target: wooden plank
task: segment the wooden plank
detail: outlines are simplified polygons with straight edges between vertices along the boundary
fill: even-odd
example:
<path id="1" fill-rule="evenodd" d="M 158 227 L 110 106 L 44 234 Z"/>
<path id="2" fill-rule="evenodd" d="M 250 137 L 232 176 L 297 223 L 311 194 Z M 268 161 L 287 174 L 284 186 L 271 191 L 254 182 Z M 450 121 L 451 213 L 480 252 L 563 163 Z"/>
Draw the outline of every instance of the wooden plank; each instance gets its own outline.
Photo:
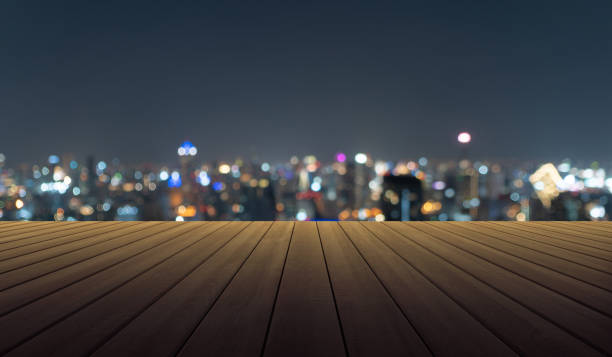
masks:
<path id="1" fill-rule="evenodd" d="M 504 252 L 520 259 L 524 259 L 532 263 L 540 265 L 555 271 L 612 292 L 612 275 L 580 265 L 569 260 L 559 258 L 518 244 L 510 239 L 508 240 L 500 239 L 501 233 L 496 234 L 481 227 L 476 230 L 472 224 L 452 224 L 449 222 L 432 223 L 431 224 L 442 230 L 455 233 L 463 237 L 480 243 L 487 246 Z"/>
<path id="2" fill-rule="evenodd" d="M 0 291 L 17 285 L 44 275 L 81 262 L 104 253 L 121 247 L 143 238 L 149 233 L 145 231 L 140 234 L 134 234 L 119 240 L 112 240 L 103 242 L 94 246 L 88 247 L 37 262 L 4 272 L 0 281 Z"/>
<path id="3" fill-rule="evenodd" d="M 581 253 L 596 258 L 612 262 L 612 252 L 605 251 L 599 248 L 588 246 L 587 245 L 559 238 L 557 234 L 549 233 L 543 230 L 531 227 L 524 224 L 518 224 L 508 225 L 509 222 L 490 222 L 492 224 L 504 227 L 520 233 L 523 238 L 540 242 L 544 244 L 561 248 L 571 251 Z"/>
<path id="4" fill-rule="evenodd" d="M 441 290 L 439 289 L 392 250 L 379 240 L 359 222 L 344 222 L 340 224 L 349 238 L 397 302 L 408 319 L 413 322 L 416 329 L 436 356 L 455 356 L 459 355 L 472 356 L 516 356 L 517 354 Z"/>
<path id="5" fill-rule="evenodd" d="M 563 226 L 556 222 L 547 222 L 537 221 L 535 222 L 525 222 L 527 226 L 530 226 L 535 228 L 542 229 L 549 232 L 558 233 L 565 238 L 565 237 L 572 238 L 579 242 L 584 242 L 587 244 L 596 243 L 601 244 L 609 248 L 612 244 L 612 233 L 601 231 L 595 231 L 587 229 L 587 226 L 583 228 L 576 225 L 569 225 Z"/>
<path id="6" fill-rule="evenodd" d="M 142 356 L 174 356 L 179 350 L 219 296 L 229 283 L 265 235 L 278 235 L 282 225 L 277 225 L 270 231 L 270 222 L 255 222 L 240 233 L 205 262 L 130 322 L 126 323 L 125 327 L 115 330 L 116 335 L 108 336 L 108 341 L 92 354 L 96 356 L 117 356 L 121 355 Z M 134 291 L 131 295 L 120 298 L 123 306 L 127 300 L 130 306 L 133 300 L 144 298 Z M 110 307 L 107 313 L 112 317 L 123 312 Z M 164 341 L 164 344 L 151 344 L 151 341 Z M 125 315 L 129 316 L 130 311 L 126 310 Z M 127 306 L 133 311 L 133 307 Z M 104 322 L 105 327 L 109 324 Z"/>
<path id="7" fill-rule="evenodd" d="M 561 327 L 595 348 L 606 353 L 612 353 L 612 341 L 609 337 L 609 331 L 612 331 L 612 319 L 563 296 L 495 265 L 487 261 L 444 242 L 434 239 L 432 235 L 416 228 L 416 225 L 400 224 L 394 224 L 397 228 L 410 235 L 410 239 L 425 247 L 430 251 L 462 270 L 514 300 L 518 301 L 527 308 Z"/>
<path id="8" fill-rule="evenodd" d="M 583 243 L 589 246 L 600 247 L 600 246 L 609 251 L 612 249 L 612 232 L 607 233 L 605 232 L 588 230 L 585 226 L 585 228 L 570 225 L 568 226 L 562 226 L 555 222 L 528 222 L 527 225 L 545 230 L 549 232 L 559 233 L 563 236 L 578 242 Z"/>
<path id="9" fill-rule="evenodd" d="M 596 232 L 603 233 L 606 238 L 610 238 L 609 232 L 612 232 L 612 221 L 531 221 L 537 223 L 549 223 L 552 225 L 565 228 L 571 228 L 581 230 L 584 228 L 588 228 L 592 229 Z"/>
<path id="10" fill-rule="evenodd" d="M 606 236 L 608 241 L 612 241 L 612 237 L 609 236 L 612 234 L 612 225 L 608 225 L 600 224 L 601 222 L 554 222 L 561 227 L 573 227 L 573 228 L 587 231 L 595 233 L 602 233 Z"/>
<path id="11" fill-rule="evenodd" d="M 391 228 L 386 224 L 369 223 L 365 226 L 387 245 L 414 267 L 424 274 L 434 284 L 470 313 L 509 346 L 520 354 L 537 356 L 542 355 L 554 356 L 561 355 L 601 355 L 597 351 L 585 344 L 554 324 L 529 310 L 517 302 L 444 260 L 410 239 L 401 223 L 393 225 L 405 232 L 401 234 Z"/>
<path id="12" fill-rule="evenodd" d="M 592 229 L 596 232 L 604 234 L 606 238 L 610 238 L 609 232 L 610 234 L 612 231 L 612 221 L 558 221 L 556 222 L 551 222 L 560 227 L 568 227 L 578 229 L 588 228 Z"/>
<path id="13" fill-rule="evenodd" d="M 32 339 L 49 335 L 40 335 L 71 315 L 121 286 L 179 253 L 208 238 L 213 231 L 215 235 L 226 235 L 242 230 L 247 223 L 238 223 L 226 226 L 217 231 L 218 224 L 182 223 L 186 226 L 191 226 L 192 230 L 182 233 L 175 238 L 131 259 L 123 262 L 33 302 L 0 318 L 0 331 L 5 331 L 4 337 L 0 341 L 0 354 L 12 350 L 13 355 L 51 355 L 52 351 L 44 349 L 53 345 L 53 341 L 48 341 L 49 346 Z M 36 349 L 37 353 L 24 353 L 18 351 L 25 351 L 30 348 Z M 71 346 L 64 340 L 56 340 L 63 346 Z M 92 328 L 90 321 L 87 327 Z"/>
<path id="14" fill-rule="evenodd" d="M 64 231 L 72 229 L 77 229 L 82 228 L 83 225 L 100 224 L 100 222 L 54 222 L 51 224 L 45 225 L 29 226 L 22 229 L 17 230 L 13 232 L 4 232 L 0 234 L 0 244 L 2 244 L 23 238 L 27 238 L 60 231 Z"/>
<path id="15" fill-rule="evenodd" d="M 598 287 L 585 283 L 574 278 L 557 272 L 514 255 L 508 254 L 487 244 L 483 244 L 475 238 L 471 238 L 447 229 L 438 228 L 440 225 L 416 222 L 411 225 L 421 230 L 441 241 L 484 260 L 501 268 L 509 271 L 523 278 L 554 291 L 608 316 L 612 318 L 612 293 Z M 612 284 L 612 276 L 609 276 L 609 283 Z"/>
<path id="16" fill-rule="evenodd" d="M 38 250 L 41 247 L 50 247 L 61 244 L 63 242 L 69 242 L 73 236 L 77 235 L 77 239 L 81 235 L 88 234 L 88 232 L 106 231 L 119 229 L 123 226 L 129 226 L 139 224 L 142 222 L 122 222 L 122 224 L 106 225 L 93 225 L 85 226 L 84 229 L 69 235 L 63 236 L 55 242 L 54 239 L 45 239 L 48 237 L 25 238 L 19 241 L 9 242 L 2 244 L 1 246 L 0 254 L 4 257 L 11 254 L 9 251 L 16 250 L 26 252 Z"/>
<path id="17" fill-rule="evenodd" d="M 576 225 L 584 225 L 582 226 L 592 227 L 606 231 L 609 231 L 609 229 L 612 229 L 612 221 L 564 221 L 560 222 L 556 222 L 561 224 Z"/>
<path id="18" fill-rule="evenodd" d="M 25 227 L 33 227 L 44 224 L 48 224 L 53 223 L 48 221 L 42 222 L 19 221 L 0 221 L 0 233 L 3 233 L 8 231 L 12 231 L 24 228 Z"/>
<path id="19" fill-rule="evenodd" d="M 281 278 L 288 248 L 290 244 L 293 222 L 275 222 L 273 226 L 278 226 L 274 233 L 266 235 L 246 261 L 242 267 L 185 343 L 178 356 L 206 355 L 215 356 L 257 356 L 262 352 L 267 328 L 273 308 L 279 283 Z"/>
<path id="20" fill-rule="evenodd" d="M 344 334 L 349 356 L 382 356 L 431 355 L 430 351 L 408 320 L 366 263 L 355 249 L 338 224 L 334 222 L 318 222 L 324 255 L 327 261 L 330 277 L 336 300 L 341 323 Z"/>
<path id="21" fill-rule="evenodd" d="M 82 232 L 73 235 L 39 243 L 34 243 L 27 246 L 7 250 L 0 252 L 0 273 L 13 269 L 17 266 L 22 266 L 56 256 L 82 248 L 104 242 L 108 239 L 113 239 L 137 230 L 143 229 L 145 226 L 143 222 L 129 222 L 129 224 L 119 224 L 108 227 L 97 228 L 91 231 Z"/>
<path id="22" fill-rule="evenodd" d="M 5 242 L 0 244 L 0 252 L 6 251 L 39 243 L 52 241 L 56 239 L 66 237 L 100 228 L 109 228 L 109 224 L 90 224 L 88 225 L 78 225 L 62 230 L 51 229 L 38 231 L 35 235 L 28 234 L 18 239 Z"/>
<path id="23" fill-rule="evenodd" d="M 606 259 L 612 259 L 612 247 L 610 243 L 593 240 L 593 236 L 585 237 L 588 234 L 582 233 L 576 233 L 560 227 L 558 230 L 548 226 L 531 222 L 522 222 L 514 226 L 515 229 L 521 229 L 527 232 L 534 232 L 546 237 L 556 244 L 562 244 L 573 249 L 577 249 L 574 247 L 588 247 L 590 251 L 601 252 L 602 254 L 606 254 Z M 498 222 L 501 223 L 510 223 L 508 222 Z"/>
<path id="24" fill-rule="evenodd" d="M 32 340 L 18 348 L 15 352 L 22 355 L 35 355 L 41 353 L 60 356 L 71 355 L 89 355 L 105 342 L 115 332 L 154 303 L 230 242 L 240 233 L 249 228 L 248 236 L 256 241 L 264 234 L 270 223 L 262 222 L 243 225 L 238 229 L 212 235 L 207 239 L 201 240 L 189 248 L 183 250 L 141 275 L 125 284 L 36 336 Z M 90 321 L 95 321 L 95 328 L 87 329 L 81 328 Z M 164 328 L 170 330 L 175 327 L 171 325 Z M 73 342 L 69 344 L 63 342 L 68 340 Z M 230 227 L 240 227 L 234 224 Z"/>
<path id="25" fill-rule="evenodd" d="M 2 227 L 9 227 L 13 225 L 23 224 L 24 223 L 29 222 L 27 221 L 10 221 L 0 220 L 0 229 L 2 229 Z"/>
<path id="26" fill-rule="evenodd" d="M 536 240 L 528 239 L 523 236 L 525 232 L 513 230 L 509 227 L 496 225 L 492 222 L 475 222 L 471 223 L 466 223 L 462 226 L 467 229 L 475 229 L 482 232 L 487 232 L 492 234 L 499 238 L 540 252 L 558 257 L 599 271 L 607 274 L 612 271 L 612 264 L 607 261 L 555 246 L 548 245 Z M 450 221 L 449 224 L 457 224 Z"/>
<path id="27" fill-rule="evenodd" d="M 0 222 L 0 235 L 2 236 L 11 235 L 10 232 L 14 232 L 25 229 L 31 229 L 36 227 L 43 228 L 48 225 L 55 224 L 56 222 L 45 221 L 43 222 L 38 221 L 34 222 L 26 221 L 20 221 L 16 222 Z M 9 234 L 4 234 L 8 232 Z"/>
<path id="28" fill-rule="evenodd" d="M 150 222 L 150 227 L 132 235 L 123 245 L 111 250 L 104 252 L 75 264 L 70 265 L 22 283 L 0 293 L 0 316 L 4 315 L 43 297 L 51 294 L 59 290 L 103 271 L 127 260 L 142 254 L 170 240 L 175 239 L 184 233 L 193 229 L 193 225 L 176 224 L 172 222 L 166 222 L 159 225 Z"/>
<path id="29" fill-rule="evenodd" d="M 278 295 L 263 355 L 268 357 L 281 356 L 342 356 L 346 354 L 334 300 L 317 228 L 315 222 L 296 222 Z"/>

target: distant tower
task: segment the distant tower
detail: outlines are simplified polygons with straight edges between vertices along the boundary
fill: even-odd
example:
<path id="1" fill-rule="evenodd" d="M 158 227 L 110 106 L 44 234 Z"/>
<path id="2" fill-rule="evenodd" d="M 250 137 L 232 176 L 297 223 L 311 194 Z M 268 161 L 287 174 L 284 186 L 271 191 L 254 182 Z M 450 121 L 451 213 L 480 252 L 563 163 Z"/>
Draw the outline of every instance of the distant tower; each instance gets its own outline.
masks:
<path id="1" fill-rule="evenodd" d="M 181 173 L 182 179 L 184 186 L 184 190 L 189 190 L 192 188 L 190 175 L 193 171 L 193 159 L 198 151 L 196 147 L 189 141 L 184 141 L 178 149 L 177 151 L 178 153 L 181 165 Z"/>
<path id="2" fill-rule="evenodd" d="M 97 197 L 96 180 L 97 176 L 95 166 L 95 161 L 94 156 L 90 155 L 86 157 L 87 177 L 87 192 L 90 197 Z"/>
<path id="3" fill-rule="evenodd" d="M 177 150 L 181 166 L 180 179 L 175 181 L 176 186 L 173 190 L 173 194 L 177 199 L 173 201 L 180 201 L 180 204 L 184 206 L 193 205 L 198 205 L 198 198 L 194 170 L 195 172 L 194 159 L 198 151 L 196 147 L 189 141 L 184 141 Z M 191 217 L 191 219 L 198 219 L 197 214 L 196 217 Z"/>

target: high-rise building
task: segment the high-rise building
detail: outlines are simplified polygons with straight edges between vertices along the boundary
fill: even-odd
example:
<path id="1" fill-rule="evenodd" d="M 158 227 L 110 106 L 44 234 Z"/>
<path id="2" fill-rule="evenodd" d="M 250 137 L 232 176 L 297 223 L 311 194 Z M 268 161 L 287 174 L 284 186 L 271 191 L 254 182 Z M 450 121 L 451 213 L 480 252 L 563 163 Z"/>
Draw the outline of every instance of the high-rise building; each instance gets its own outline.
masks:
<path id="1" fill-rule="evenodd" d="M 383 180 L 383 198 L 381 202 L 382 210 L 386 220 L 399 221 L 405 221 L 422 220 L 423 218 L 421 211 L 421 207 L 423 203 L 423 190 L 421 180 L 411 175 L 401 175 L 397 176 L 391 175 L 386 175 Z"/>

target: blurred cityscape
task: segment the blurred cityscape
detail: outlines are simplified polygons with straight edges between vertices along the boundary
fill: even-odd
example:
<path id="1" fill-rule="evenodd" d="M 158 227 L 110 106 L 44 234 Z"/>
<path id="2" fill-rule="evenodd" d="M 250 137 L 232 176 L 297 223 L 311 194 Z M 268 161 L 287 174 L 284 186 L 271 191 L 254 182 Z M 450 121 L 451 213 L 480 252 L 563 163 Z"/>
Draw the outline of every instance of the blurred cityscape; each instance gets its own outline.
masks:
<path id="1" fill-rule="evenodd" d="M 575 162 L 568 160 L 554 163 L 506 161 L 500 162 L 469 160 L 463 151 L 453 160 L 436 160 L 422 156 L 394 162 L 376 159 L 365 153 L 338 153 L 332 158 L 318 158 L 312 155 L 288 158 L 287 162 L 258 162 L 238 158 L 232 161 L 201 161 L 195 146 L 187 140 L 178 147 L 175 165 L 151 164 L 125 165 L 118 159 L 104 160 L 91 157 L 81 162 L 68 155 L 51 155 L 37 163 L 9 165 L 11 159 L 0 153 L 0 220 L 236 220 L 459 220 L 608 220 L 612 211 L 612 168 L 597 162 Z M 468 133 L 458 135 L 458 142 L 465 145 L 471 140 Z"/>

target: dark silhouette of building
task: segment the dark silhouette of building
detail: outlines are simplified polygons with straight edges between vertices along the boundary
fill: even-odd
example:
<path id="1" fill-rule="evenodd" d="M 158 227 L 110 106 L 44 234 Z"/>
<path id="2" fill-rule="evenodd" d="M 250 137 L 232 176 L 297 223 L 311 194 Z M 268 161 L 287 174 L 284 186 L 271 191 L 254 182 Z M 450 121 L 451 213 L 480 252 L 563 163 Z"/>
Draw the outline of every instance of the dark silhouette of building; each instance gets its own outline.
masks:
<path id="1" fill-rule="evenodd" d="M 421 180 L 411 175 L 399 175 L 401 176 L 386 175 L 383 181 L 383 198 L 381 201 L 382 210 L 386 220 L 395 221 L 402 221 L 423 220 L 423 216 L 421 212 L 421 207 L 423 203 L 423 192 Z"/>

